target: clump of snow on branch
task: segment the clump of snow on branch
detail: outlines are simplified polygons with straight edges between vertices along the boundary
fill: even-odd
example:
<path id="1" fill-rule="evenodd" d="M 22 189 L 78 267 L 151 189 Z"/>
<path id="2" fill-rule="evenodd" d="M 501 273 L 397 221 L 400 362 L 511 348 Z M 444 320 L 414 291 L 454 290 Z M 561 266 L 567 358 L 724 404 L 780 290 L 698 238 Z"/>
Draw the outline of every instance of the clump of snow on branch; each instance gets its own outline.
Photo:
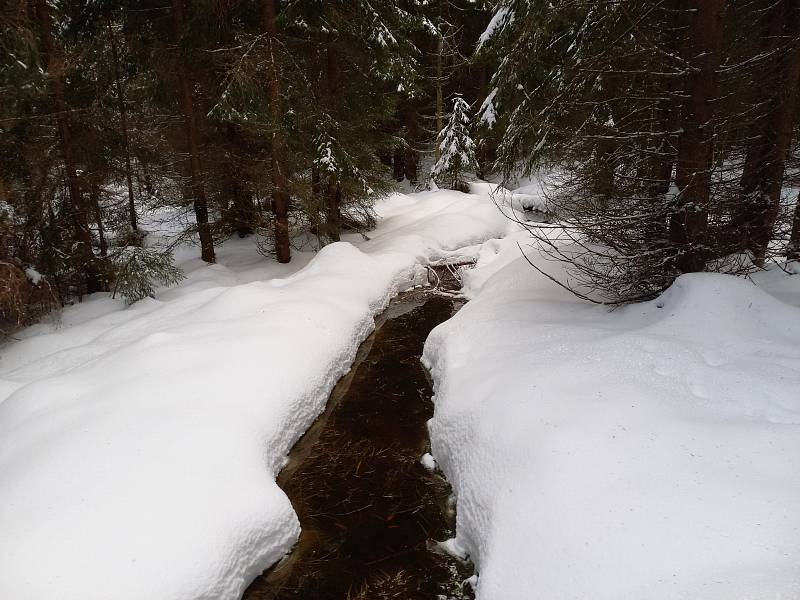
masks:
<path id="1" fill-rule="evenodd" d="M 478 112 L 480 123 L 486 125 L 489 129 L 494 125 L 497 120 L 497 116 L 495 102 L 495 98 L 498 92 L 498 88 L 494 88 L 487 96 L 484 100 Z"/>
<path id="2" fill-rule="evenodd" d="M 316 139 L 317 153 L 314 164 L 322 173 L 333 174 L 339 173 L 340 171 L 334 152 L 333 145 L 334 141 L 328 136 L 321 136 Z"/>
<path id="3" fill-rule="evenodd" d="M 505 4 L 498 8 L 484 31 L 480 36 L 476 46 L 476 52 L 479 52 L 488 41 L 496 35 L 502 32 L 504 28 L 513 23 L 515 15 L 513 10 L 509 5 Z"/>

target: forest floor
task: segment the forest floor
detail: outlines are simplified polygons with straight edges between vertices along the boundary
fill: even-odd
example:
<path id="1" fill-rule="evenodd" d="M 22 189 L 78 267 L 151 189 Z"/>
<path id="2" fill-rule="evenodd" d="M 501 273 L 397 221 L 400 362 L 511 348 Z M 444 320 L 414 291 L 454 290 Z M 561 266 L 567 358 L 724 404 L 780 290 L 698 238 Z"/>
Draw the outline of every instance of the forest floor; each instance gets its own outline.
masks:
<path id="1" fill-rule="evenodd" d="M 682 276 L 659 299 L 611 311 L 579 300 L 534 272 L 519 251 L 556 279 L 567 279 L 562 265 L 544 260 L 528 247 L 528 233 L 501 215 L 495 204 L 537 207 L 536 185 L 528 185 L 512 198 L 490 197 L 488 184 L 476 184 L 470 194 L 446 191 L 394 195 L 378 205 L 379 225 L 366 239 L 353 235 L 316 253 L 299 252 L 288 267 L 262 258 L 250 240 L 233 240 L 220 247 L 218 265 L 207 266 L 181 249 L 187 281 L 132 306 L 98 295 L 64 311 L 59 320 L 30 327 L 0 353 L 0 599 L 236 599 L 263 570 L 287 555 L 305 526 L 298 550 L 250 589 L 250 598 L 376 596 L 376 585 L 397 593 L 411 585 L 431 597 L 457 598 L 467 567 L 442 557 L 450 578 L 424 579 L 438 569 L 427 540 L 451 535 L 444 482 L 418 462 L 441 469 L 457 499 L 455 536 L 440 547 L 475 564 L 472 581 L 478 600 L 565 600 L 786 599 L 800 596 L 800 350 L 800 278 L 774 265 L 748 280 L 713 274 Z M 451 314 L 450 299 L 435 298 L 386 321 L 372 339 L 377 317 L 397 294 L 428 282 L 431 263 L 476 263 L 460 272 L 468 304 L 428 334 L 421 361 L 433 376 L 433 413 L 417 357 L 428 329 Z M 352 562 L 379 565 L 385 551 L 398 569 L 357 570 Z M 287 459 L 290 450 L 321 413 L 334 390 L 329 409 Z M 383 372 L 390 390 L 364 391 Z M 324 568 L 313 553 L 337 550 Z M 399 569 L 407 541 L 409 566 Z M 337 511 L 344 495 L 354 508 Z M 424 457 L 426 424 L 432 450 Z M 427 535 L 403 539 L 415 527 Z"/>
<path id="2" fill-rule="evenodd" d="M 485 184 L 473 194 L 445 191 L 393 195 L 377 205 L 380 221 L 367 239 L 354 234 L 317 252 L 297 252 L 288 266 L 261 257 L 252 239 L 232 240 L 219 247 L 217 264 L 209 266 L 196 258 L 197 248 L 180 248 L 177 260 L 187 273 L 186 281 L 129 307 L 100 293 L 64 310 L 60 318 L 28 328 L 3 347 L 0 362 L 0 598 L 126 599 L 239 598 L 250 581 L 292 549 L 301 528 L 291 504 L 275 481 L 291 448 L 322 411 L 335 384 L 349 369 L 360 345 L 374 329 L 374 319 L 399 292 L 427 283 L 429 263 L 474 261 L 483 241 L 504 236 L 514 225 L 498 212 Z"/>

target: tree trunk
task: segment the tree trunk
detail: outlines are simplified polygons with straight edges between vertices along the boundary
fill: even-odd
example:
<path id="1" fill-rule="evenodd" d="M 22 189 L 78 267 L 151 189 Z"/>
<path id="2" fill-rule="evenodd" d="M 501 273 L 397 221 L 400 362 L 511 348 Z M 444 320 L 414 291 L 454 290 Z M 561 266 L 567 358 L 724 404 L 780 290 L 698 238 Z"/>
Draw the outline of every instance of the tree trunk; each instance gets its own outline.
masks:
<path id="1" fill-rule="evenodd" d="M 331 241 L 339 241 L 341 234 L 341 187 L 336 173 L 331 173 L 328 177 L 326 192 L 326 231 Z M 330 32 L 327 34 L 326 49 L 326 84 L 328 108 L 333 114 L 337 111 L 339 99 L 339 61 L 334 40 L 334 34 Z"/>
<path id="2" fill-rule="evenodd" d="M 797 39 L 800 34 L 800 0 L 784 0 L 776 7 L 780 12 L 780 20 L 784 25 L 783 36 L 785 41 L 789 46 L 776 67 L 778 72 L 773 84 L 775 91 L 765 129 L 765 153 L 762 166 L 759 170 L 758 196 L 761 200 L 760 217 L 752 228 L 751 247 L 756 265 L 763 266 L 780 208 L 780 201 L 786 162 L 790 148 L 798 93 L 798 81 L 800 77 L 800 44 Z"/>
<path id="3" fill-rule="evenodd" d="M 798 194 L 797 202 L 795 207 L 792 227 L 791 231 L 789 244 L 787 250 L 787 260 L 800 260 L 800 194 Z"/>
<path id="4" fill-rule="evenodd" d="M 694 3 L 695 15 L 689 45 L 691 53 L 688 59 L 695 67 L 689 72 L 682 123 L 682 132 L 679 137 L 676 164 L 676 181 L 680 193 L 670 218 L 669 238 L 674 252 L 674 266 L 682 273 L 703 271 L 708 256 L 706 245 L 708 222 L 708 212 L 713 156 L 713 127 L 714 109 L 712 103 L 718 94 L 718 70 L 724 29 L 723 16 L 726 6 L 726 0 L 698 0 Z"/>
<path id="5" fill-rule="evenodd" d="M 405 149 L 402 145 L 395 148 L 393 155 L 393 177 L 398 182 L 402 182 L 406 175 L 405 161 L 406 157 Z"/>
<path id="6" fill-rule="evenodd" d="M 341 212 L 340 208 L 341 202 L 341 188 L 335 176 L 331 176 L 329 180 L 326 196 L 326 229 L 329 239 L 334 242 L 340 241 L 341 237 Z"/>
<path id="7" fill-rule="evenodd" d="M 797 0 L 778 0 L 772 8 L 769 24 L 761 33 L 763 43 L 760 52 L 780 55 L 781 45 L 789 43 L 790 47 L 777 62 L 775 68 L 765 70 L 763 79 L 756 82 L 759 88 L 765 91 L 766 98 L 760 98 L 770 107 L 749 127 L 748 136 L 752 141 L 748 145 L 740 183 L 740 201 L 728 227 L 732 251 L 751 250 L 756 264 L 763 261 L 777 214 L 770 215 L 771 201 L 767 181 L 773 175 L 768 172 L 776 159 L 782 165 L 786 159 L 776 155 L 781 121 L 792 120 L 791 110 L 786 111 L 786 99 L 795 93 L 797 83 L 792 84 L 791 70 L 793 59 L 798 63 L 791 49 L 792 37 L 797 35 L 796 10 Z M 782 168 L 778 178 L 782 181 Z"/>
<path id="8" fill-rule="evenodd" d="M 240 185 L 234 173 L 231 179 L 231 185 L 233 196 L 231 211 L 232 215 L 231 221 L 234 228 L 240 238 L 243 238 L 253 233 L 253 219 L 254 207 L 251 193 Z"/>
<path id="9" fill-rule="evenodd" d="M 321 183 L 321 179 L 319 169 L 317 166 L 312 166 L 311 171 L 311 189 L 312 197 L 315 202 L 320 201 L 322 194 Z"/>
<path id="10" fill-rule="evenodd" d="M 148 161 L 147 160 L 143 160 L 139 156 L 138 163 L 141 168 L 142 177 L 142 181 L 138 182 L 143 185 L 145 191 L 148 199 L 153 197 L 155 194 L 155 188 L 153 184 Z"/>
<path id="11" fill-rule="evenodd" d="M 673 78 L 668 78 L 665 84 L 663 92 L 664 96 L 657 104 L 657 117 L 654 124 L 660 129 L 653 132 L 661 137 L 660 141 L 655 149 L 652 164 L 650 192 L 658 201 L 663 201 L 670 188 L 676 157 L 676 152 L 678 145 L 678 137 L 675 132 L 680 130 L 681 107 L 679 83 Z M 686 17 L 685 0 L 671 0 L 665 5 L 669 15 L 666 25 L 674 31 L 679 31 Z M 682 41 L 678 35 L 673 35 L 668 43 L 667 52 L 673 55 L 677 55 L 680 49 Z M 655 228 L 662 231 L 659 238 L 659 243 L 665 243 L 668 236 L 667 229 L 663 226 L 663 220 L 659 218 L 662 226 Z M 653 93 L 659 93 L 655 88 Z"/>
<path id="12" fill-rule="evenodd" d="M 100 203 L 100 185 L 93 177 L 91 183 L 90 195 L 94 217 L 96 223 L 98 228 L 98 234 L 100 249 L 100 254 L 102 257 L 106 257 L 108 248 L 106 239 L 105 238 L 102 217 L 102 211 Z"/>
<path id="13" fill-rule="evenodd" d="M 88 222 L 87 211 L 82 198 L 68 120 L 69 109 L 65 99 L 64 78 L 64 59 L 52 36 L 51 17 L 47 0 L 36 0 L 36 13 L 41 30 L 42 53 L 45 60 L 50 89 L 56 105 L 56 118 L 61 152 L 64 161 L 74 238 L 81 266 L 86 276 L 87 293 L 93 293 L 103 289 L 92 247 L 92 237 Z"/>
<path id="14" fill-rule="evenodd" d="M 411 107 L 406 114 L 406 144 L 405 175 L 409 182 L 416 184 L 418 180 L 418 154 L 414 147 L 418 141 L 418 131 L 417 112 L 416 107 Z"/>
<path id="15" fill-rule="evenodd" d="M 201 247 L 201 258 L 208 263 L 215 263 L 215 254 L 212 235 L 208 217 L 208 206 L 200 171 L 198 135 L 192 88 L 192 79 L 183 46 L 184 40 L 184 11 L 183 0 L 172 0 L 174 34 L 180 58 L 178 69 L 181 105 L 187 142 L 188 162 L 191 192 L 193 197 L 193 204 Z"/>
<path id="16" fill-rule="evenodd" d="M 273 191 L 273 208 L 275 219 L 275 242 L 276 258 L 279 263 L 288 263 L 291 258 L 288 218 L 289 199 L 288 194 L 286 168 L 283 155 L 284 149 L 283 138 L 280 125 L 281 116 L 281 87 L 280 74 L 277 54 L 278 50 L 277 45 L 276 0 L 263 0 L 263 24 L 264 30 L 268 37 L 268 72 L 267 89 L 274 129 L 272 137 L 271 156 Z"/>
<path id="17" fill-rule="evenodd" d="M 441 16 L 441 8 L 442 2 L 440 1 L 440 17 L 438 27 L 437 45 L 436 54 L 436 115 L 437 135 L 435 145 L 435 151 L 434 158 L 437 163 L 441 156 L 441 150 L 439 146 L 439 135 L 444 126 L 443 121 L 443 64 L 444 38 L 442 30 L 443 22 Z"/>
<path id="18" fill-rule="evenodd" d="M 478 141 L 476 149 L 476 156 L 477 170 L 476 175 L 480 180 L 485 180 L 490 169 L 488 148 L 489 140 L 488 136 Z M 488 87 L 489 79 L 487 65 L 485 60 L 481 60 L 478 64 L 478 89 L 481 97 L 485 98 L 489 95 L 490 91 Z"/>
<path id="19" fill-rule="evenodd" d="M 121 130 L 125 162 L 125 172 L 128 190 L 128 208 L 130 225 L 133 232 L 138 232 L 138 227 L 133 188 L 132 177 L 127 118 L 127 113 L 125 104 L 124 91 L 122 86 L 119 65 L 119 57 L 117 48 L 116 39 L 110 18 L 108 21 L 108 29 L 110 37 L 115 85 L 119 106 Z"/>

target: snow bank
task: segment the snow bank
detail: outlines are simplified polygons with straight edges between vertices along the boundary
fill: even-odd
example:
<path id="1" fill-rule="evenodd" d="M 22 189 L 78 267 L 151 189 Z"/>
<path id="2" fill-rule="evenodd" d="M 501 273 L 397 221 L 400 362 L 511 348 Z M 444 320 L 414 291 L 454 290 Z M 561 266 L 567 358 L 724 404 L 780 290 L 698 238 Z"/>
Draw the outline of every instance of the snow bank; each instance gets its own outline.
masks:
<path id="1" fill-rule="evenodd" d="M 22 341 L 3 346 L 0 361 L 0 599 L 236 599 L 254 576 L 288 551 L 298 536 L 298 524 L 289 502 L 274 482 L 289 449 L 322 409 L 333 385 L 351 364 L 358 346 L 374 327 L 373 318 L 397 292 L 419 282 L 420 263 L 457 254 L 460 248 L 503 233 L 509 226 L 487 197 L 446 192 L 413 196 L 394 195 L 378 207 L 383 218 L 370 243 L 333 243 L 314 256 L 300 253 L 289 266 L 279 266 L 258 256 L 251 240 L 233 241 L 219 249 L 219 265 L 206 266 L 196 259 L 182 261 L 190 276 L 179 286 L 125 309 L 123 302 L 98 295 L 64 312 L 61 323 L 41 324 L 21 333 Z"/>
<path id="2" fill-rule="evenodd" d="M 702 274 L 683 276 L 657 300 L 611 312 L 581 302 L 535 273 L 521 258 L 513 240 L 485 243 L 476 269 L 465 279 L 473 299 L 454 318 L 435 329 L 426 343 L 424 359 L 435 378 L 435 415 L 430 424 L 433 456 L 454 487 L 458 500 L 457 547 L 466 548 L 478 567 L 478 600 L 542 600 L 769 599 L 800 598 L 800 312 L 747 281 L 724 275 Z M 800 278 L 784 278 L 781 290 L 792 284 L 795 298 L 800 297 Z M 559 266 L 543 261 L 541 267 L 551 272 Z"/>

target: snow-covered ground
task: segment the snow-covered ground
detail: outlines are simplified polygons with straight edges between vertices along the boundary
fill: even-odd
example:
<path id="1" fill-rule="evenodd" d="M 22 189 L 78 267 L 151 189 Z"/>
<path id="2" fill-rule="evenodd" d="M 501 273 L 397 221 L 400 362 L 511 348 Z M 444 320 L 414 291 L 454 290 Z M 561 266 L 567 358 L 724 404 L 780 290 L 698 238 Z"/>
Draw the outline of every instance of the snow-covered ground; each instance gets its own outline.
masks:
<path id="1" fill-rule="evenodd" d="M 683 275 L 657 300 L 612 311 L 580 301 L 536 273 L 521 257 L 516 242 L 526 243 L 525 233 L 483 245 L 477 268 L 464 276 L 470 302 L 453 318 L 433 331 L 426 344 L 424 359 L 435 379 L 435 415 L 429 424 L 433 458 L 451 482 L 458 498 L 457 536 L 446 547 L 470 555 L 478 568 L 478 600 L 797 600 L 800 596 L 800 279 L 774 267 L 748 281 L 723 274 Z M 563 276 L 560 265 L 529 256 L 554 277 Z"/>
<path id="2" fill-rule="evenodd" d="M 298 524 L 289 502 L 274 481 L 289 449 L 322 409 L 333 385 L 351 364 L 359 344 L 373 328 L 373 318 L 397 292 L 425 280 L 424 263 L 476 254 L 481 241 L 502 236 L 510 226 L 487 196 L 444 191 L 395 196 L 379 204 L 380 223 L 367 242 L 354 235 L 315 254 L 297 254 L 287 267 L 260 257 L 251 240 L 231 241 L 218 250 L 218 265 L 208 266 L 182 252 L 186 281 L 126 309 L 123 302 L 98 295 L 64 311 L 58 323 L 40 324 L 21 332 L 19 341 L 0 347 L 0 598 L 9 600 L 74 599 L 188 600 L 236 598 L 255 575 L 289 551 L 298 534 Z"/>
<path id="3" fill-rule="evenodd" d="M 420 459 L 427 468 L 443 468 L 459 500 L 457 536 L 443 547 L 470 555 L 478 568 L 478 600 L 798 600 L 800 586 L 800 275 L 789 276 L 775 266 L 746 280 L 709 273 L 682 277 L 657 300 L 612 311 L 582 302 L 536 273 L 519 255 L 529 238 L 496 210 L 495 201 L 523 206 L 541 198 L 541 184 L 531 179 L 513 194 L 491 198 L 489 184 L 474 184 L 472 196 L 446 191 L 394 196 L 379 204 L 380 222 L 368 241 L 354 235 L 317 253 L 296 253 L 290 265 L 279 265 L 258 255 L 251 240 L 231 240 L 218 250 L 218 265 L 204 265 L 191 247 L 179 250 L 187 280 L 131 307 L 100 294 L 64 311 L 59 320 L 27 328 L 19 341 L 0 347 L 0 599 L 235 599 L 252 577 L 288 551 L 299 533 L 296 516 L 274 480 L 290 448 L 323 407 L 332 385 L 348 368 L 378 313 L 395 293 L 427 279 L 422 264 L 478 257 L 478 266 L 463 276 L 470 303 L 429 337 L 424 359 L 434 374 L 436 413 L 430 424 L 433 453 Z M 563 276 L 559 264 L 528 256 L 556 278 Z"/>

